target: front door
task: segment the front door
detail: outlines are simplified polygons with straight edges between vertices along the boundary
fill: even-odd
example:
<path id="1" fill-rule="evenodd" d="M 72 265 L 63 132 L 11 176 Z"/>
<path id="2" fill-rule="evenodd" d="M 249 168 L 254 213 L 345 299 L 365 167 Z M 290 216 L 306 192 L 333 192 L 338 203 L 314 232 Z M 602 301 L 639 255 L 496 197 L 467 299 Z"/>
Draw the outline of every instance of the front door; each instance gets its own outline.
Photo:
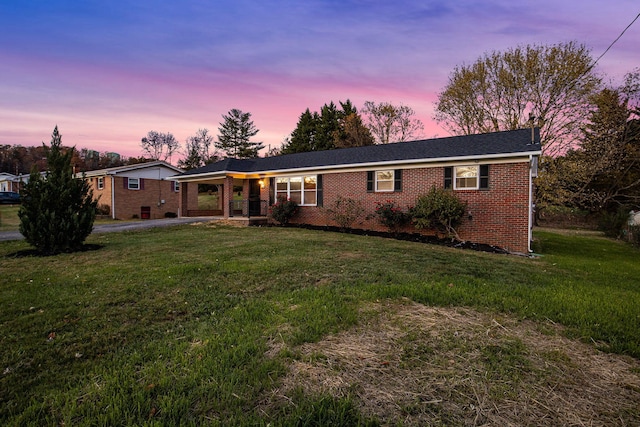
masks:
<path id="1" fill-rule="evenodd" d="M 248 212 L 249 216 L 261 216 L 260 188 L 259 179 L 251 179 L 250 182 L 249 189 Z"/>

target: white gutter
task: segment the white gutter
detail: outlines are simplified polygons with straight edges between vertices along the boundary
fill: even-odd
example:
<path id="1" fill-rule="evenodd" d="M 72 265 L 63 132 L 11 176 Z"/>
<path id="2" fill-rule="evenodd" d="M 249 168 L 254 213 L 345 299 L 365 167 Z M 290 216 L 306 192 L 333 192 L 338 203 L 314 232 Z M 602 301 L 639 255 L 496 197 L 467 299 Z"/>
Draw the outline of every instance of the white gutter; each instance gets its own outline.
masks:
<path id="1" fill-rule="evenodd" d="M 533 155 L 529 155 L 529 203 L 528 208 L 529 206 L 528 213 L 528 252 L 531 253 L 533 252 L 531 245 L 532 243 L 532 238 L 533 216 L 533 188 L 532 171 L 532 167 Z"/>
<path id="2" fill-rule="evenodd" d="M 316 172 L 327 170 L 350 169 L 364 169 L 374 167 L 382 167 L 392 165 L 425 164 L 432 163 L 439 163 L 443 164 L 449 162 L 475 161 L 491 159 L 505 159 L 509 158 L 516 159 L 528 155 L 529 159 L 534 155 L 541 155 L 541 150 L 530 152 L 513 153 L 495 154 L 490 154 L 478 156 L 464 156 L 445 158 L 425 159 L 393 160 L 377 162 L 359 163 L 336 165 L 314 166 L 273 170 L 265 170 L 246 172 L 228 170 L 204 173 L 179 176 L 173 176 L 167 179 L 175 180 L 181 182 L 186 182 L 199 180 L 205 178 L 210 179 L 223 178 L 229 175 L 257 176 L 267 174 L 272 175 L 285 173 L 289 174 L 293 173 Z"/>

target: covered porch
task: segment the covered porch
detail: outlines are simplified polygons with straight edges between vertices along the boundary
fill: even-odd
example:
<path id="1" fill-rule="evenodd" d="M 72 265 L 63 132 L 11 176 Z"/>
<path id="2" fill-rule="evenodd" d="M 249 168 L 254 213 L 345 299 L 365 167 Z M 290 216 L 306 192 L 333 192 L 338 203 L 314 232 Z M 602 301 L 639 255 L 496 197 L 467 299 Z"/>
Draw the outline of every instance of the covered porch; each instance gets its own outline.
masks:
<path id="1" fill-rule="evenodd" d="M 269 203 L 269 181 L 262 177 L 242 176 L 229 174 L 229 175 L 180 180 L 180 216 L 186 217 L 205 216 L 220 217 L 226 219 L 243 222 L 252 225 L 266 223 Z M 204 185 L 210 186 L 209 194 L 215 193 L 213 205 L 199 206 L 204 193 L 198 193 L 198 188 Z"/>

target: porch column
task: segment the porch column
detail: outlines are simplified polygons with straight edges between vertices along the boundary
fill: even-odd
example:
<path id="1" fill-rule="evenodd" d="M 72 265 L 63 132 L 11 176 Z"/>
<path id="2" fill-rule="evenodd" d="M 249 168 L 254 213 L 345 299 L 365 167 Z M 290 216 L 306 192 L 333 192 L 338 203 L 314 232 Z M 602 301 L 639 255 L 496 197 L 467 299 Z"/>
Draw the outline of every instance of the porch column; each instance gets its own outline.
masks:
<path id="1" fill-rule="evenodd" d="M 233 199 L 233 177 L 228 176 L 224 178 L 223 191 L 223 214 L 224 218 L 228 218 L 231 216 L 230 207 L 230 203 Z"/>
<path id="2" fill-rule="evenodd" d="M 186 181 L 180 184 L 179 212 L 179 217 L 188 217 L 188 199 L 189 185 Z"/>

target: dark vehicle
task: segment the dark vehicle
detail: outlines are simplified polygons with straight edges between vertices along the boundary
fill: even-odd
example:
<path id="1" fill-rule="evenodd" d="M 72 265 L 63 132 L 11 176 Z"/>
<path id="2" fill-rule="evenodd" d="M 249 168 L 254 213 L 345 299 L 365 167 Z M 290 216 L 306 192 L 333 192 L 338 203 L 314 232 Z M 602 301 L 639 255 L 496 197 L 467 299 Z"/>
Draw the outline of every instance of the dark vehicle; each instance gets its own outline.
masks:
<path id="1" fill-rule="evenodd" d="M 20 202 L 20 196 L 18 193 L 14 192 L 0 192 L 0 204 L 19 204 Z"/>

